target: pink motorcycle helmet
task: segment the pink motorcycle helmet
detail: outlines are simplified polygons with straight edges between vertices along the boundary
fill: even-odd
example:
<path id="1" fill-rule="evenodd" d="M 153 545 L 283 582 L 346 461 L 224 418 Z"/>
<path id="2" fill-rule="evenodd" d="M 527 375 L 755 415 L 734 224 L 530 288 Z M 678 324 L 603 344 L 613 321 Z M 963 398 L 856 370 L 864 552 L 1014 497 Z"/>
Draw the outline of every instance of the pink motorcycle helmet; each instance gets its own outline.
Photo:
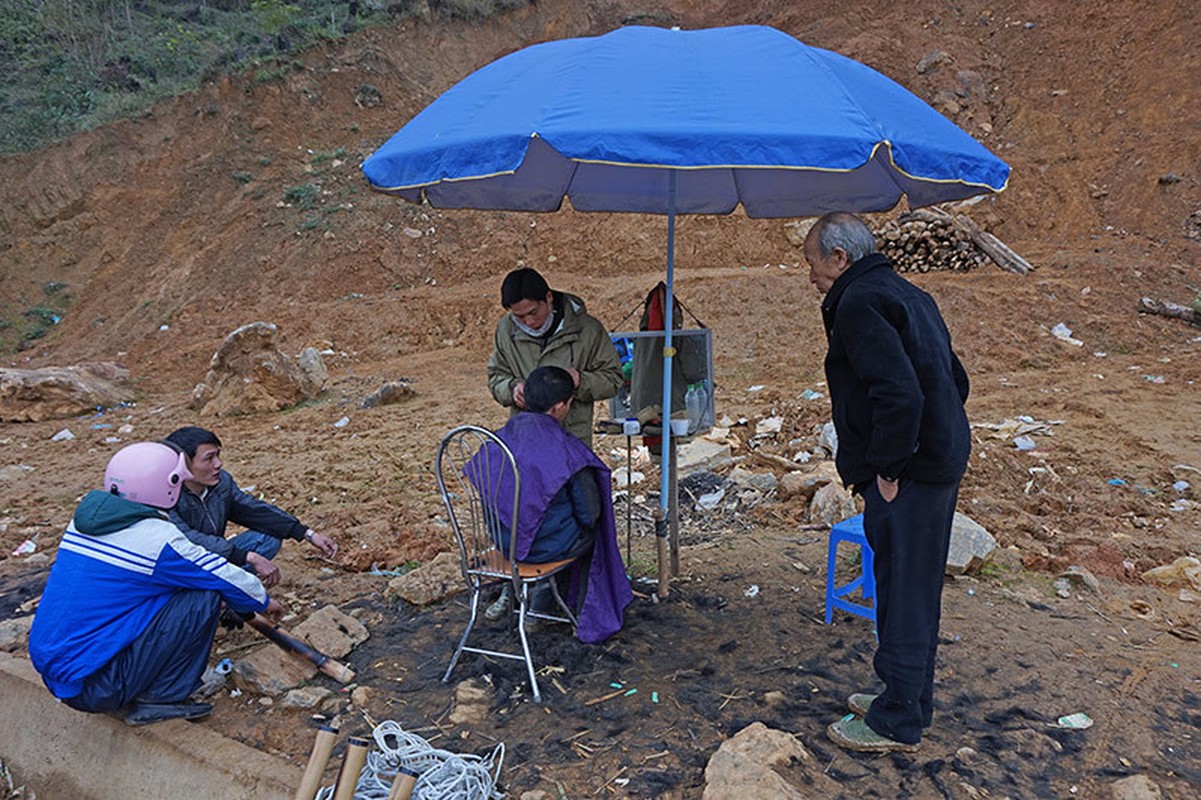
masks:
<path id="1" fill-rule="evenodd" d="M 177 501 L 184 481 L 194 477 L 187 467 L 185 455 L 167 444 L 159 442 L 141 442 L 125 446 L 111 458 L 105 471 L 104 489 L 125 499 L 166 510 L 173 508 Z"/>

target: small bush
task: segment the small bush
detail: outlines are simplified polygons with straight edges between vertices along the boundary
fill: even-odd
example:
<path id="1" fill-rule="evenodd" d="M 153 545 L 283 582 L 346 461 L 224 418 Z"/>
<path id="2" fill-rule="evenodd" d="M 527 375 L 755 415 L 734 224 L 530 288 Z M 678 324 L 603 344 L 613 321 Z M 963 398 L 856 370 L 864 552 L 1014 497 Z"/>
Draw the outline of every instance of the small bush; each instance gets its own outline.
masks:
<path id="1" fill-rule="evenodd" d="M 283 193 L 283 198 L 284 202 L 302 209 L 308 209 L 313 207 L 319 192 L 319 188 L 316 184 L 308 183 L 310 184 L 295 185 L 286 188 Z"/>
<path id="2" fill-rule="evenodd" d="M 253 175 L 247 172 L 232 172 L 232 178 L 237 182 L 244 185 L 253 181 Z"/>

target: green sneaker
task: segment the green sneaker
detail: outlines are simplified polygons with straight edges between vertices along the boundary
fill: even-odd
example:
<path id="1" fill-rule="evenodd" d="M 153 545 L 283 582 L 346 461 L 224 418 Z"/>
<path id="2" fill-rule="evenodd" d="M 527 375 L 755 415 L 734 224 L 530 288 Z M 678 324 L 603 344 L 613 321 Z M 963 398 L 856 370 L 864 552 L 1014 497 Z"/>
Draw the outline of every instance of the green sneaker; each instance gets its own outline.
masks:
<path id="1" fill-rule="evenodd" d="M 511 610 L 512 596 L 512 591 L 510 585 L 504 585 L 502 589 L 500 596 L 490 605 L 484 610 L 484 618 L 490 622 L 494 622 L 503 618 Z"/>
<path id="2" fill-rule="evenodd" d="M 871 705 L 878 696 L 877 694 L 861 693 L 853 693 L 847 699 L 847 708 L 853 713 L 861 717 L 866 715 Z"/>
<path id="3" fill-rule="evenodd" d="M 867 726 L 863 719 L 850 715 L 829 725 L 827 729 L 828 738 L 838 746 L 854 751 L 871 753 L 914 752 L 918 751 L 918 744 L 909 744 L 896 741 L 880 735 Z"/>

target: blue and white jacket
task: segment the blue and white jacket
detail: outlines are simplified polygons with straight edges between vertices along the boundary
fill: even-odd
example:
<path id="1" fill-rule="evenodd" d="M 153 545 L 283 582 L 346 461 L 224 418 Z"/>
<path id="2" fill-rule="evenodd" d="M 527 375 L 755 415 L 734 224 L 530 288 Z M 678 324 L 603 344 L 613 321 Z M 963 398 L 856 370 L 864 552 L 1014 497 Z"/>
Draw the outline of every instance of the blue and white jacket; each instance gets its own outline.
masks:
<path id="1" fill-rule="evenodd" d="M 169 598 L 180 589 L 216 590 L 230 607 L 240 612 L 263 611 L 269 602 L 266 590 L 255 576 L 189 541 L 160 510 L 100 491 L 91 491 L 83 499 L 63 536 L 30 632 L 29 649 L 31 659 L 50 691 L 60 699 L 78 696 L 87 677 L 97 671 L 141 634 Z"/>

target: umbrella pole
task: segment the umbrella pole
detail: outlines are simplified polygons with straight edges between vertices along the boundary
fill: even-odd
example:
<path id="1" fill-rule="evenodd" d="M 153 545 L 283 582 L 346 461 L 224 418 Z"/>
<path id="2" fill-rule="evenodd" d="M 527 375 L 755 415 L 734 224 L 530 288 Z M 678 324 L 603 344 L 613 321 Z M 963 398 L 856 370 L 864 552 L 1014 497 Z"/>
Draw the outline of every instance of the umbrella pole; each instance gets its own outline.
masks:
<path id="1" fill-rule="evenodd" d="M 674 353 L 673 338 L 674 239 L 676 195 L 676 170 L 668 170 L 667 256 L 666 295 L 664 321 L 662 423 L 660 513 L 657 517 L 656 534 L 659 538 L 659 579 L 658 596 L 665 599 L 670 587 L 671 571 L 670 560 L 663 557 L 667 549 L 664 545 L 670 529 L 676 520 L 678 509 L 671 502 L 673 479 L 676 467 L 674 440 L 670 424 L 672 409 L 672 366 Z M 671 546 L 676 547 L 676 542 L 672 541 Z"/>

